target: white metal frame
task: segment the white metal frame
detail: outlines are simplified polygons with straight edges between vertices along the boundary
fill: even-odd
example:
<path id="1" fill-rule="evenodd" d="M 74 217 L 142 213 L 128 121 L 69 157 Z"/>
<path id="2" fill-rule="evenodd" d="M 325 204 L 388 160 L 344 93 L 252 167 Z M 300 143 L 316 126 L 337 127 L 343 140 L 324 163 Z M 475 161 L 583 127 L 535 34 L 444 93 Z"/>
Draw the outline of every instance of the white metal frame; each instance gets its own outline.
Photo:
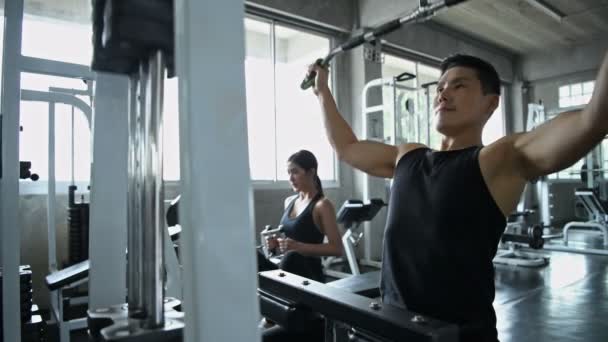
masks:
<path id="1" fill-rule="evenodd" d="M 242 342 L 259 340 L 258 322 L 260 317 L 256 291 L 257 286 L 255 252 L 255 241 L 252 216 L 253 208 L 247 145 L 247 128 L 244 71 L 244 2 L 216 0 L 177 0 L 175 4 L 176 64 L 179 81 L 180 145 L 182 195 L 179 212 L 182 231 L 181 247 L 184 276 L 185 341 L 227 341 Z M 221 180 L 230 180 L 229 187 Z"/>
<path id="2" fill-rule="evenodd" d="M 77 108 L 82 111 L 91 126 L 91 107 L 80 99 L 72 95 L 54 92 L 48 92 L 29 90 L 21 90 L 21 101 L 32 101 L 47 102 L 49 106 L 48 141 L 48 152 L 49 160 L 48 167 L 47 196 L 48 256 L 49 272 L 53 273 L 59 270 L 56 249 L 56 223 L 55 214 L 56 202 L 55 157 L 55 105 L 59 103 L 63 103 Z M 64 313 L 62 292 L 65 288 L 51 291 L 51 310 L 59 327 L 60 339 L 61 342 L 68 342 L 70 339 L 70 331 L 85 328 L 87 323 L 86 318 L 75 319 L 68 321 L 63 321 Z M 86 281 L 82 281 L 76 284 L 72 284 L 70 287 L 75 287 Z"/>
<path id="3" fill-rule="evenodd" d="M 3 285 L 2 289 L 3 307 L 3 341 L 21 341 L 19 291 L 20 234 L 18 214 L 19 178 L 19 159 L 20 77 L 23 7 L 23 0 L 5 1 L 5 21 L 2 78 L 2 151 L 2 177 L 0 181 L 0 209 L 1 253 L 3 273 Z"/>
<path id="4" fill-rule="evenodd" d="M 98 73 L 94 88 L 95 100 L 93 106 L 93 151 L 91 175 L 89 239 L 89 257 L 90 261 L 89 284 L 89 309 L 93 310 L 123 303 L 126 295 L 126 264 L 125 251 L 127 247 L 127 188 L 128 114 L 128 81 L 127 76 Z"/>
<path id="5" fill-rule="evenodd" d="M 568 246 L 568 235 L 569 231 L 578 228 L 592 228 L 600 230 L 603 235 L 603 243 L 605 247 L 608 247 L 608 234 L 607 215 L 600 203 L 598 202 L 596 197 L 592 190 L 576 190 L 574 195 L 581 200 L 588 213 L 593 216 L 594 220 L 586 222 L 578 222 L 576 221 L 567 223 L 564 227 L 563 232 L 563 239 L 564 245 Z"/>
<path id="6" fill-rule="evenodd" d="M 63 290 L 70 288 L 74 288 L 88 281 L 88 279 L 84 279 L 68 286 L 57 289 L 50 292 L 51 303 L 51 311 L 59 327 L 59 332 L 60 342 L 70 342 L 70 332 L 73 330 L 83 329 L 87 327 L 87 319 L 86 317 L 64 321 L 64 308 L 63 304 L 64 300 L 62 293 Z M 70 300 L 75 304 L 77 302 Z M 84 300 L 87 300 L 85 296 Z"/>

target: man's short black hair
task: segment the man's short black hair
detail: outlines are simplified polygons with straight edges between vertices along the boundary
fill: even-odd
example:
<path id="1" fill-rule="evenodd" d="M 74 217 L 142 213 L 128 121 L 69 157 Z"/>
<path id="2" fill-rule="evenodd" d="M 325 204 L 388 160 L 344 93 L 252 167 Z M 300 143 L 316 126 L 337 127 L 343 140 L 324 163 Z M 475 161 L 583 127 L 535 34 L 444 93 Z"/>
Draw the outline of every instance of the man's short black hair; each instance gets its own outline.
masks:
<path id="1" fill-rule="evenodd" d="M 442 61 L 440 66 L 442 75 L 449 69 L 455 67 L 467 67 L 475 70 L 480 81 L 484 95 L 493 94 L 500 95 L 501 89 L 499 76 L 495 68 L 489 63 L 477 57 L 467 55 L 457 54 L 448 57 Z"/>

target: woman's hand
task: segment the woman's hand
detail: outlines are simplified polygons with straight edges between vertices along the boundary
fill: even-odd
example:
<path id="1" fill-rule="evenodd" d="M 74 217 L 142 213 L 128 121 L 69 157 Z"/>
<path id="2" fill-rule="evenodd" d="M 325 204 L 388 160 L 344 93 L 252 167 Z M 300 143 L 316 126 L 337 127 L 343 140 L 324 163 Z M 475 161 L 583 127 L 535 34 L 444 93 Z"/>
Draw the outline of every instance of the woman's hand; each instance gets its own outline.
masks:
<path id="1" fill-rule="evenodd" d="M 279 247 L 279 243 L 277 238 L 272 236 L 269 236 L 265 238 L 265 242 L 267 250 L 272 251 Z"/>
<path id="2" fill-rule="evenodd" d="M 279 247 L 281 253 L 285 253 L 292 250 L 297 251 L 299 244 L 299 242 L 295 240 L 288 238 L 280 238 L 278 239 Z"/>

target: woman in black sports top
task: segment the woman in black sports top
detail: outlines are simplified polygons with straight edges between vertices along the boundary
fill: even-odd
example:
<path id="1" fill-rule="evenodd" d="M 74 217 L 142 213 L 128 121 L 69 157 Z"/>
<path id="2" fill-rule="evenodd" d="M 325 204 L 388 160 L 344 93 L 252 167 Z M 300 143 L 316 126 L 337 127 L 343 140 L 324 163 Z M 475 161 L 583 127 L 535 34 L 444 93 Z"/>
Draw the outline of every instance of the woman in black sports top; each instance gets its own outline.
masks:
<path id="1" fill-rule="evenodd" d="M 286 199 L 284 205 L 285 209 L 280 222 L 283 227 L 285 238 L 269 238 L 266 242 L 269 250 L 278 250 L 284 254 L 278 267 L 286 271 L 317 281 L 323 281 L 323 277 L 321 261 L 321 256 L 338 256 L 342 254 L 342 245 L 337 225 L 335 210 L 331 201 L 324 196 L 321 182 L 317 174 L 318 163 L 314 155 L 306 150 L 300 150 L 289 157 L 287 164 L 287 170 L 292 188 L 297 194 Z M 278 268 L 275 264 L 266 259 L 260 251 L 258 255 L 258 269 L 262 271 Z M 323 241 L 327 236 L 327 242 Z"/>

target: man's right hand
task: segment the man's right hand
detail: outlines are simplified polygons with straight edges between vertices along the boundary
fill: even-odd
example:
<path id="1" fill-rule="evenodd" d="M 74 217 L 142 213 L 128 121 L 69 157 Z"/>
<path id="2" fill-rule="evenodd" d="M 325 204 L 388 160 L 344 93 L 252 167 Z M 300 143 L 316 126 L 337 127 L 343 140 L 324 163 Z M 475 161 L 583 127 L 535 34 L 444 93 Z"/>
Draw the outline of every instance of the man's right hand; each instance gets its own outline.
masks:
<path id="1" fill-rule="evenodd" d="M 329 91 L 328 80 L 329 71 L 327 67 L 323 67 L 317 64 L 311 64 L 308 69 L 308 75 L 312 72 L 316 72 L 315 82 L 313 88 L 314 94 L 318 96 L 321 93 Z"/>

